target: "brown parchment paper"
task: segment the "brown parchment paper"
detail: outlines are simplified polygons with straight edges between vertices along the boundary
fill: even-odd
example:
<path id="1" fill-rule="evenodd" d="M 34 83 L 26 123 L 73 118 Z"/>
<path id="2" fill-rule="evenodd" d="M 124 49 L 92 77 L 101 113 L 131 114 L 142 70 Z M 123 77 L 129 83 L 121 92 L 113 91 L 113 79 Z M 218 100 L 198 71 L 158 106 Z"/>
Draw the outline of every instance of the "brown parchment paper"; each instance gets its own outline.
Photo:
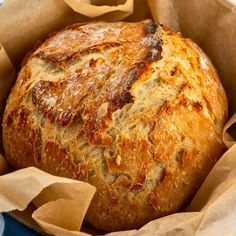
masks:
<path id="1" fill-rule="evenodd" d="M 236 6 L 236 0 L 216 0 L 212 1 L 186 0 L 137 0 L 115 1 L 93 0 L 43 0 L 39 1 L 27 0 L 20 1 L 14 0 L 7 0 L 0 8 L 0 42 L 3 46 L 0 51 L 0 84 L 4 88 L 0 94 L 0 102 L 2 106 L 14 77 L 14 70 L 7 55 L 7 53 L 14 65 L 18 67 L 26 51 L 32 48 L 35 40 L 45 38 L 48 33 L 70 23 L 88 21 L 94 16 L 93 20 L 119 20 L 131 14 L 126 20 L 134 21 L 152 17 L 156 21 L 180 31 L 184 36 L 189 37 L 199 44 L 210 57 L 219 72 L 221 80 L 226 90 L 229 101 L 229 107 L 232 115 L 236 110 Z M 225 126 L 223 140 L 229 149 L 215 166 L 198 191 L 193 200 L 184 212 L 173 214 L 150 222 L 138 230 L 111 233 L 106 235 L 128 236 L 139 235 L 220 235 L 236 235 L 236 143 L 228 131 L 236 121 L 236 114 L 234 114 Z M 56 235 L 87 235 L 79 231 L 85 214 L 94 192 L 95 188 L 86 183 L 53 176 L 34 168 L 27 168 L 0 177 L 0 211 L 10 211 L 14 209 L 24 210 L 31 201 L 39 208 L 31 215 L 46 232 Z M 0 174 L 7 172 L 7 166 L 4 160 L 0 155 Z M 153 16 L 149 14 L 148 3 Z M 67 2 L 73 10 L 66 4 Z"/>
<path id="2" fill-rule="evenodd" d="M 95 188 L 87 183 L 54 176 L 46 173 L 34 167 L 30 167 L 7 174 L 0 177 L 0 212 L 3 212 L 15 210 L 24 210 L 32 200 L 39 208 L 34 212 L 32 216 L 37 223 L 48 233 L 56 235 L 86 235 L 83 233 L 79 233 L 82 222 L 90 202 L 95 192 Z"/>
<path id="3" fill-rule="evenodd" d="M 101 5 L 101 1 L 83 0 L 64 0 L 73 10 L 89 17 L 97 17 L 106 14 L 106 20 L 111 20 L 113 21 L 120 20 L 133 13 L 133 0 L 125 0 L 127 1 L 119 0 L 113 0 L 112 6 L 106 5 Z M 96 3 L 99 5 L 92 4 L 92 2 Z M 103 1 L 104 3 L 105 4 L 107 2 Z M 111 13 L 113 14 L 108 14 Z"/>
<path id="4" fill-rule="evenodd" d="M 3 47 L 0 43 L 0 123 L 1 123 L 3 111 L 4 111 L 5 103 L 7 97 L 9 93 L 11 87 L 14 82 L 15 78 L 15 70 Z M 3 166 L 3 162 L 1 156 L 0 159 L 0 167 Z M 1 125 L 0 127 L 0 139 L 1 141 L 2 134 L 1 129 Z M 2 145 L 0 142 L 0 152 L 2 152 L 3 148 L 2 149 Z M 1 170 L 0 168 L 0 172 L 1 174 Z"/>

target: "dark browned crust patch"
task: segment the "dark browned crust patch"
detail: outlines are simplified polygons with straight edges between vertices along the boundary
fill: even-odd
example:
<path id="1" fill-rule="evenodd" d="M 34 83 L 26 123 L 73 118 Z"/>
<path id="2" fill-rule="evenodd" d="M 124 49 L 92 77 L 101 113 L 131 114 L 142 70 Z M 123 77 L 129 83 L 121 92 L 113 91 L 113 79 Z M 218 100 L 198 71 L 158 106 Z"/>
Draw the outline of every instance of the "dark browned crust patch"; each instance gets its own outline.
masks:
<path id="1" fill-rule="evenodd" d="M 90 53 L 94 51 L 106 53 L 103 51 L 109 48 L 112 53 L 106 54 L 108 63 L 101 58 L 98 64 L 96 60 L 92 59 L 85 65 L 86 69 L 85 73 L 80 69 L 56 81 L 47 81 L 46 78 L 35 85 L 32 90 L 32 101 L 35 106 L 37 111 L 44 115 L 51 123 L 55 123 L 60 126 L 65 127 L 71 124 L 79 111 L 82 111 L 82 117 L 84 124 L 84 131 L 90 144 L 97 145 L 107 146 L 112 142 L 112 138 L 104 132 L 111 120 L 112 113 L 126 104 L 133 102 L 133 98 L 130 92 L 133 84 L 140 79 L 143 73 L 148 70 L 149 64 L 160 59 L 161 59 L 162 46 L 161 31 L 160 26 L 150 21 L 145 21 L 133 24 L 117 23 L 107 23 L 101 34 L 100 23 L 84 24 L 75 25 L 68 28 L 46 41 L 34 55 L 57 65 L 64 63 L 64 68 L 66 63 L 71 63 L 68 60 L 74 57 L 78 58 L 86 53 Z M 98 109 L 103 104 L 107 104 L 107 111 L 102 117 L 98 115 Z M 101 70 L 102 83 L 96 77 L 97 71 Z M 86 97 L 90 100 L 87 105 L 83 105 L 81 100 Z M 123 59 L 118 61 L 117 56 Z M 115 66 L 116 72 L 112 71 Z M 94 93 L 100 90 L 99 94 Z M 87 32 L 90 32 L 89 36 Z"/>

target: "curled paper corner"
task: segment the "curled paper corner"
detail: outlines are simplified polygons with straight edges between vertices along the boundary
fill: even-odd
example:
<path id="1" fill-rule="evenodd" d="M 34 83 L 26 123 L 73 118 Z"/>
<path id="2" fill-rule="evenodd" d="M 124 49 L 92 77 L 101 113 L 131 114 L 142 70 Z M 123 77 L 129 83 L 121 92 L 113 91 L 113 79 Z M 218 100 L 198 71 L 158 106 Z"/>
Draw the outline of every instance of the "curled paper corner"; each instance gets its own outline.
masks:
<path id="1" fill-rule="evenodd" d="M 83 221 L 84 215 L 83 213 L 87 211 L 87 205 L 85 208 L 83 204 L 84 203 L 78 203 L 78 200 L 59 199 L 58 200 L 47 203 L 42 206 L 35 211 L 32 216 L 33 218 L 47 233 L 55 235 L 77 235 L 75 236 L 90 235 L 85 233 L 79 232 Z M 78 204 L 80 205 L 82 209 L 78 209 Z"/>
<path id="2" fill-rule="evenodd" d="M 75 12 L 79 13 L 88 17 L 93 18 L 101 16 L 108 13 L 112 13 L 112 15 L 110 18 L 112 21 L 121 20 L 133 13 L 134 4 L 134 0 L 126 0 L 125 2 L 115 6 L 103 5 L 100 6 L 92 4 L 91 0 L 64 0 Z M 119 14 L 114 14 L 115 12 Z"/>
<path id="3" fill-rule="evenodd" d="M 54 176 L 40 170 L 34 167 L 31 167 L 23 169 L 1 176 L 0 177 L 0 212 L 8 212 L 14 210 L 19 210 L 21 211 L 25 209 L 31 201 L 40 207 L 31 215 L 37 223 L 47 232 L 54 235 L 74 235 L 81 236 L 86 234 L 79 232 L 81 226 L 85 215 L 95 192 L 96 188 L 87 183 L 65 178 Z"/>
<path id="4" fill-rule="evenodd" d="M 53 233 L 57 235 L 61 235 L 64 231 L 68 233 L 69 232 L 73 235 L 82 235 L 74 233 L 78 233 L 81 227 L 83 220 L 93 196 L 96 188 L 84 182 L 80 182 L 82 188 L 77 188 L 77 183 L 67 183 L 62 185 L 58 183 L 54 183 L 43 190 L 33 201 L 33 202 L 38 208 L 33 214 L 32 216 L 37 223 L 48 233 Z"/>

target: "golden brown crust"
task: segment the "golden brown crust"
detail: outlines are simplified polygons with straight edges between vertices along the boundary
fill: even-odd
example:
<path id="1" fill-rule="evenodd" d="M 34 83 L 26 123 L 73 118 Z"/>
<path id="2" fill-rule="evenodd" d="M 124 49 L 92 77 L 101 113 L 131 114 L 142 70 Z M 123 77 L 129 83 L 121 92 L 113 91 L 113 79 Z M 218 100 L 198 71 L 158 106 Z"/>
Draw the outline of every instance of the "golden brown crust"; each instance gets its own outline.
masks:
<path id="1" fill-rule="evenodd" d="M 76 164 L 75 163 L 72 156 L 70 154 L 65 148 L 61 147 L 60 146 L 57 142 L 53 141 L 48 141 L 45 144 L 43 152 L 44 156 L 43 157 L 42 165 L 45 167 L 44 170 L 51 173 L 55 175 L 62 176 L 69 178 L 76 179 L 82 181 L 87 181 L 88 179 L 88 170 L 87 165 L 86 163 Z"/>
<path id="2" fill-rule="evenodd" d="M 31 111 L 24 107 L 19 107 L 16 109 L 7 116 L 6 125 L 11 128 L 6 131 L 5 135 L 7 135 L 8 139 L 12 141 L 5 142 L 5 150 L 8 150 L 8 155 L 16 158 L 13 159 L 9 159 L 10 163 L 14 166 L 20 166 L 25 167 L 37 165 L 40 160 L 41 156 L 40 145 L 41 147 L 40 129 L 36 127 L 32 127 L 31 124 L 32 124 Z M 20 148 L 13 148 L 18 147 Z"/>
<path id="3" fill-rule="evenodd" d="M 223 126 L 227 118 L 227 98 L 214 68 L 209 60 L 204 54 L 191 40 L 183 38 L 178 34 L 146 20 L 135 23 L 115 23 L 95 22 L 71 25 L 48 38 L 38 49 L 30 54 L 21 71 L 7 103 L 3 124 L 4 147 L 7 160 L 16 168 L 20 168 L 33 165 L 53 174 L 86 181 L 96 186 L 97 190 L 86 216 L 86 220 L 98 228 L 109 231 L 137 228 L 151 220 L 179 210 L 192 196 L 225 149 L 221 138 Z"/>

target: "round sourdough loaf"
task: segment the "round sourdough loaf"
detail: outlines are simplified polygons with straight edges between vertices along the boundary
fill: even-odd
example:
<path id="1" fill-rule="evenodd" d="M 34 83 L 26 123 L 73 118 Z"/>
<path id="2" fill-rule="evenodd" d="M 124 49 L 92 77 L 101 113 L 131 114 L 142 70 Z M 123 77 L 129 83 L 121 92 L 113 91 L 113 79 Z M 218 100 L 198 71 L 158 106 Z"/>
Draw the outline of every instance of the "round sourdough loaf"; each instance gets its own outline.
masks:
<path id="1" fill-rule="evenodd" d="M 109 231 L 137 228 L 154 219 L 177 211 L 189 201 L 224 150 L 222 139 L 222 129 L 227 117 L 227 101 L 225 93 L 214 68 L 209 60 L 204 54 L 191 40 L 183 38 L 178 34 L 148 20 L 135 23 L 113 23 L 97 22 L 76 24 L 50 36 L 40 47 L 28 55 L 8 99 L 3 121 L 3 139 L 6 158 L 11 165 L 16 168 L 35 166 L 53 174 L 88 182 L 96 187 L 97 191 L 86 215 L 86 220 L 97 228 Z"/>

